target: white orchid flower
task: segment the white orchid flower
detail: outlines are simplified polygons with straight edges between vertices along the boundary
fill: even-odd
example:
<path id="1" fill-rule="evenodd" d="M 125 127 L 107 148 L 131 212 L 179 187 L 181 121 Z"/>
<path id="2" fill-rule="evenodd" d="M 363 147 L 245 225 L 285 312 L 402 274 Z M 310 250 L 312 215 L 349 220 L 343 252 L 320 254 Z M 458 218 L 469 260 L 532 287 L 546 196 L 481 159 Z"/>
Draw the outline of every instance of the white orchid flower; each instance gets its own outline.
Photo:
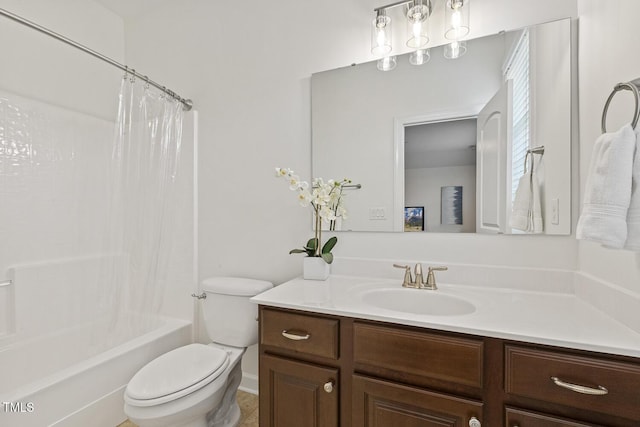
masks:
<path id="1" fill-rule="evenodd" d="M 309 205 L 313 199 L 312 195 L 311 194 L 308 190 L 300 190 L 298 194 L 298 200 L 301 206 L 305 207 Z"/>
<path id="2" fill-rule="evenodd" d="M 300 180 L 299 182 L 299 177 L 296 175 L 291 175 L 288 177 L 288 181 L 290 186 L 289 188 L 292 190 L 296 190 L 299 188 Z"/>

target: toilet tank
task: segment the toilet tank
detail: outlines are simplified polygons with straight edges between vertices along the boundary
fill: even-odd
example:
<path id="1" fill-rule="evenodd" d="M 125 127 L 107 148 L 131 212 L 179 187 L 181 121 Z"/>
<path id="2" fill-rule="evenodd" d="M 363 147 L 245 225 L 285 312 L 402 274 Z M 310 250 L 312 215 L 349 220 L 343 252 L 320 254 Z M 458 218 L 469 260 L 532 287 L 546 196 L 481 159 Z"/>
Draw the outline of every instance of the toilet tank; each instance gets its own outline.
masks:
<path id="1" fill-rule="evenodd" d="M 217 343 L 237 347 L 247 347 L 258 342 L 258 324 L 257 320 L 258 312 L 257 305 L 250 302 L 250 298 L 273 287 L 272 283 L 260 280 L 232 277 L 214 277 L 203 280 L 201 289 L 206 293 L 206 297 L 203 301 L 203 315 L 206 329 L 211 340 Z"/>

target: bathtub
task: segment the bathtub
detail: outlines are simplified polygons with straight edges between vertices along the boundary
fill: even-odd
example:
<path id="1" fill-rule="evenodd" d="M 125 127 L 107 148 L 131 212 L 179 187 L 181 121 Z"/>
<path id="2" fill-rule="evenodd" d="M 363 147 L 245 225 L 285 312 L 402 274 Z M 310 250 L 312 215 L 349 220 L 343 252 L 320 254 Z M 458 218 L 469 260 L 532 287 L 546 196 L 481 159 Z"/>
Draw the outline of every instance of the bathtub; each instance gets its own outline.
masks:
<path id="1" fill-rule="evenodd" d="M 5 341 L 0 348 L 0 426 L 25 427 L 61 426 L 80 427 L 114 427 L 126 419 L 123 410 L 123 392 L 128 381 L 143 365 L 163 353 L 175 348 L 192 342 L 191 323 L 183 320 L 163 318 L 156 321 L 153 328 L 136 337 L 122 337 L 121 342 L 115 342 L 113 348 L 101 349 L 91 343 L 97 343 L 96 332 L 104 329 L 104 325 L 88 324 L 25 341 L 12 343 Z M 86 348 L 95 353 L 87 355 Z"/>

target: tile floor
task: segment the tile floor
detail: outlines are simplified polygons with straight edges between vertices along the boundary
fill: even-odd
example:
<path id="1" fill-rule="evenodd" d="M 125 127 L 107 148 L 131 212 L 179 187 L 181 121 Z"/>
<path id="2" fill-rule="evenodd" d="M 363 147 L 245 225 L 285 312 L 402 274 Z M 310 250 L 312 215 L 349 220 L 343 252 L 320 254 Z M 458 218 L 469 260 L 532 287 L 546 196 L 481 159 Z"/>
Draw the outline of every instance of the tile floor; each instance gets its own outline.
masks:
<path id="1" fill-rule="evenodd" d="M 258 416 L 258 396 L 253 394 L 247 393 L 242 391 L 238 391 L 237 398 L 241 411 L 241 419 L 238 427 L 258 427 L 259 423 Z M 116 427 L 136 427 L 136 425 L 130 421 L 125 421 L 125 422 Z"/>

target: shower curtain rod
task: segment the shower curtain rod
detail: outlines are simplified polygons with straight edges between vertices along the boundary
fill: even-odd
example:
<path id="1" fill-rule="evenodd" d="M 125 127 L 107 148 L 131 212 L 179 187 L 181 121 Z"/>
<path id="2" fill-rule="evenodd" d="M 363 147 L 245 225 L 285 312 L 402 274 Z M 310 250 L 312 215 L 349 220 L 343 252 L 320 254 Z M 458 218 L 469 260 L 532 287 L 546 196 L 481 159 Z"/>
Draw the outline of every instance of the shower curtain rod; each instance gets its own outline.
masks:
<path id="1" fill-rule="evenodd" d="M 35 23 L 10 12 L 4 9 L 0 8 L 0 14 L 14 21 L 31 28 L 67 44 L 93 56 L 142 80 L 169 95 L 183 104 L 183 109 L 187 111 L 191 110 L 193 106 L 192 100 L 183 98 L 174 92 L 148 78 L 148 77 L 138 73 L 133 69 L 128 67 L 77 42 Z"/>

